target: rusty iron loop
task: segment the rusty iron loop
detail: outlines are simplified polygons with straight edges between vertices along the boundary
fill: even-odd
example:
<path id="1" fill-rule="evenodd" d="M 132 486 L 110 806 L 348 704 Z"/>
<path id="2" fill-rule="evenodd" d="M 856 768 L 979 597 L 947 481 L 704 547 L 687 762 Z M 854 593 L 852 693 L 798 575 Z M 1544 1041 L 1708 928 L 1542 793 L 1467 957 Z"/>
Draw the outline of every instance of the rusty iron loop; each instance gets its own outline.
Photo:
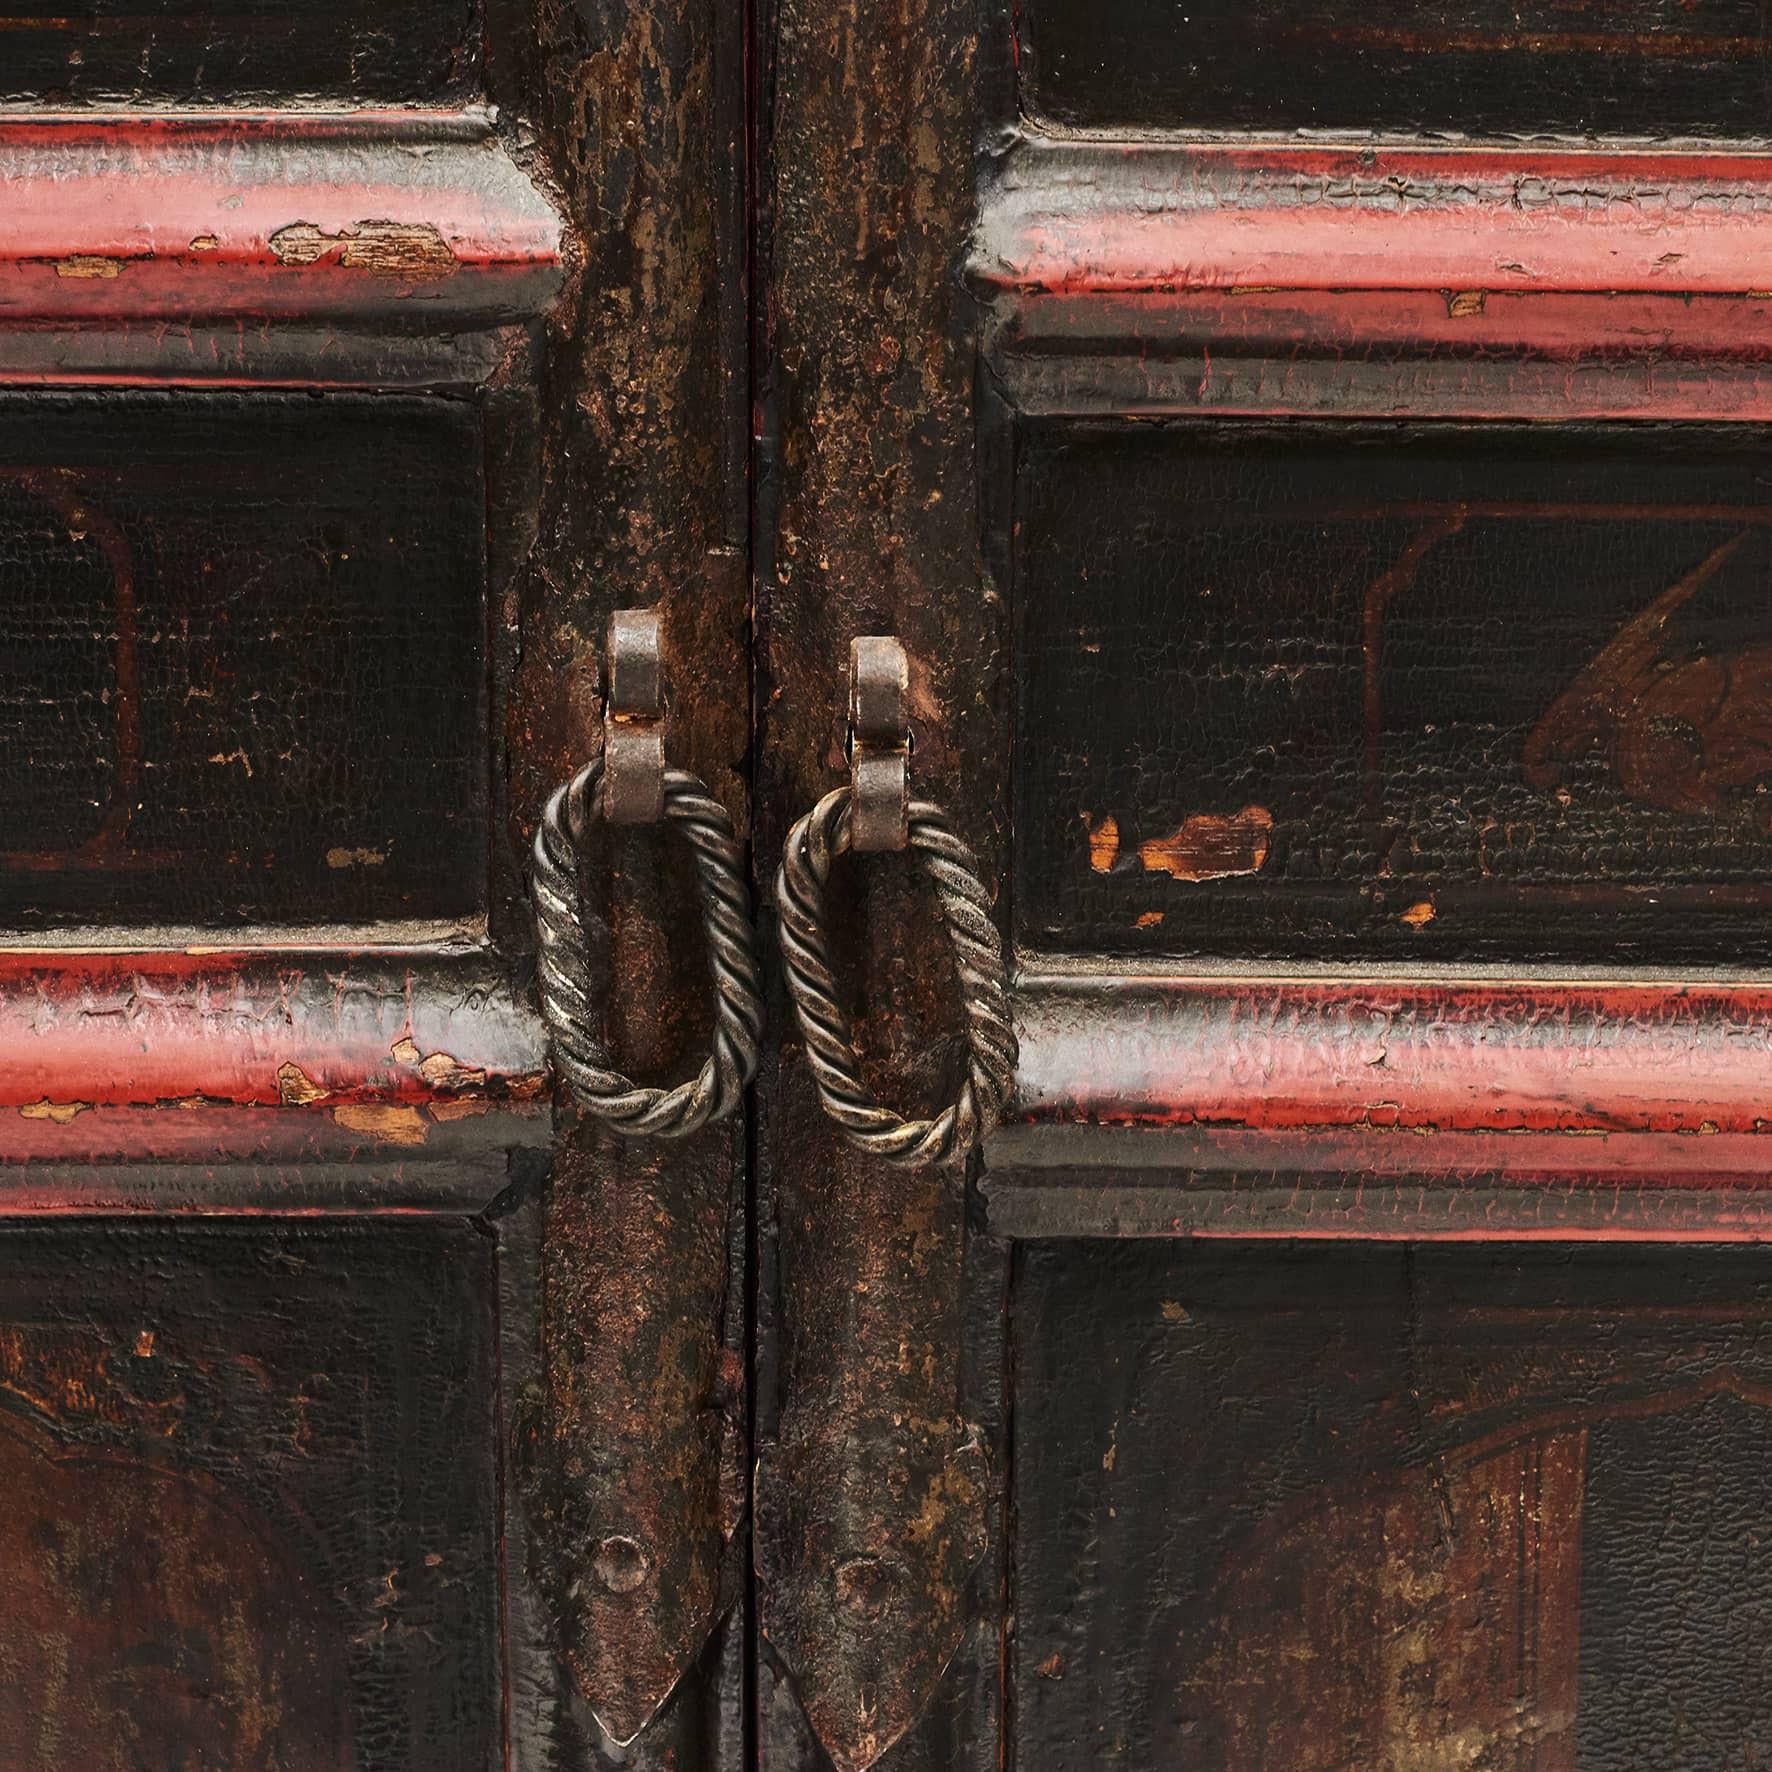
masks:
<path id="1" fill-rule="evenodd" d="M 687 839 L 694 857 L 715 994 L 715 1030 L 710 1054 L 694 1078 L 667 1090 L 639 1085 L 610 1067 L 596 1031 L 602 1021 L 590 980 L 588 939 L 579 886 L 579 861 L 591 820 L 605 815 L 604 762 L 599 756 L 549 799 L 534 842 L 531 890 L 538 930 L 540 995 L 557 1071 L 580 1108 L 632 1137 L 681 1138 L 732 1112 L 756 1070 L 764 1023 L 760 968 L 744 858 L 730 815 L 696 775 L 673 767 L 664 772 L 663 814 Z"/>
<path id="2" fill-rule="evenodd" d="M 1001 944 L 975 857 L 937 804 L 913 799 L 908 806 L 908 846 L 936 893 L 963 993 L 968 1039 L 967 1073 L 955 1100 L 933 1119 L 908 1121 L 874 1101 L 862 1080 L 847 1017 L 839 1003 L 825 926 L 826 889 L 832 863 L 853 844 L 853 792 L 847 785 L 828 793 L 790 832 L 775 887 L 787 984 L 821 1104 L 852 1145 L 892 1164 L 913 1167 L 964 1159 L 1000 1117 L 1012 1089 L 1017 1058 Z"/>

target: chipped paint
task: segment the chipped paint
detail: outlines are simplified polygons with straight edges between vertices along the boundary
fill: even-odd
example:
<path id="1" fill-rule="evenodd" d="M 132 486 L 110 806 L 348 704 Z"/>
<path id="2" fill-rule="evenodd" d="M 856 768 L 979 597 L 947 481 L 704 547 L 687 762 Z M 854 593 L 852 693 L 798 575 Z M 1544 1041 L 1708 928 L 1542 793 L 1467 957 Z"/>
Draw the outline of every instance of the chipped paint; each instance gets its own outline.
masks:
<path id="1" fill-rule="evenodd" d="M 429 223 L 366 220 L 330 233 L 309 222 L 295 222 L 272 233 L 267 245 L 281 265 L 306 268 L 324 260 L 346 270 L 359 270 L 371 275 L 401 278 L 437 278 L 453 274 L 459 266 L 455 254 L 436 226 Z"/>
<path id="2" fill-rule="evenodd" d="M 345 1129 L 366 1134 L 383 1143 L 405 1146 L 420 1146 L 426 1142 L 428 1135 L 426 1124 L 416 1108 L 402 1105 L 360 1104 L 337 1106 L 331 1110 L 334 1121 Z"/>
<path id="3" fill-rule="evenodd" d="M 426 1110 L 433 1121 L 443 1125 L 464 1119 L 483 1116 L 494 1111 L 495 1104 L 483 1097 L 471 1096 L 462 1098 L 437 1100 L 428 1104 Z"/>
<path id="4" fill-rule="evenodd" d="M 418 1067 L 420 1074 L 431 1087 L 441 1090 L 454 1091 L 481 1088 L 487 1079 L 484 1070 L 464 1065 L 448 1053 L 436 1052 L 423 1057 Z"/>
<path id="5" fill-rule="evenodd" d="M 269 1137 L 342 1141 L 331 1122 L 299 1131 L 297 1111 L 408 1100 L 435 1085 L 390 1061 L 389 1048 L 401 1038 L 412 1038 L 421 1058 L 441 1049 L 454 1066 L 432 1068 L 468 1087 L 467 1073 L 479 1071 L 486 1098 L 515 1110 L 545 1093 L 544 1042 L 538 1019 L 489 956 L 473 953 L 444 956 L 155 951 L 0 955 L 0 1108 L 18 1109 L 44 1100 L 93 1104 L 79 1124 L 88 1140 L 165 1138 L 203 1149 L 237 1116 L 260 1140 L 265 1110 L 282 1123 Z M 4 1151 L 29 1156 L 33 1130 L 47 1152 L 64 1153 L 68 1131 L 12 1112 L 0 1116 L 13 1129 Z M 211 1111 L 178 1116 L 206 1124 L 175 1132 L 163 1108 L 184 1101 Z M 140 1119 L 140 1133 L 121 1133 L 122 1116 Z"/>
<path id="6" fill-rule="evenodd" d="M 331 1092 L 322 1085 L 316 1082 L 298 1065 L 292 1062 L 285 1062 L 277 1068 L 278 1099 L 284 1106 L 299 1106 L 326 1099 Z"/>
<path id="7" fill-rule="evenodd" d="M 1092 870 L 1098 873 L 1110 872 L 1119 858 L 1120 834 L 1117 819 L 1110 814 L 1098 823 L 1089 823 L 1089 815 L 1085 813 L 1089 859 Z"/>
<path id="8" fill-rule="evenodd" d="M 114 257 L 75 254 L 56 260 L 55 271 L 58 278 L 80 280 L 108 280 L 118 278 L 122 268 L 122 261 Z"/>
<path id="9" fill-rule="evenodd" d="M 13 385 L 164 385 L 167 379 L 240 385 L 469 388 L 492 376 L 525 322 L 546 312 L 566 276 L 563 223 L 535 182 L 479 116 L 453 110 L 347 113 L 292 107 L 245 117 L 208 107 L 182 114 L 99 109 L 48 121 L 13 115 L 0 128 L 0 369 Z M 412 325 L 414 300 L 424 300 L 424 326 Z"/>
<path id="10" fill-rule="evenodd" d="M 1258 873 L 1267 860 L 1273 819 L 1267 808 L 1251 805 L 1230 816 L 1199 814 L 1188 817 L 1172 836 L 1144 841 L 1137 852 L 1146 872 L 1160 872 L 1190 883 Z"/>
<path id="11" fill-rule="evenodd" d="M 89 1111 L 92 1104 L 78 1101 L 59 1102 L 45 1098 L 38 1101 L 21 1105 L 17 1111 L 22 1118 L 66 1125 L 82 1113 Z"/>
<path id="12" fill-rule="evenodd" d="M 428 1085 L 439 1090 L 452 1091 L 483 1088 L 487 1080 L 487 1073 L 482 1069 L 465 1065 L 451 1054 L 441 1051 L 424 1054 L 410 1036 L 405 1036 L 390 1049 L 390 1055 L 397 1063 L 416 1069 Z"/>

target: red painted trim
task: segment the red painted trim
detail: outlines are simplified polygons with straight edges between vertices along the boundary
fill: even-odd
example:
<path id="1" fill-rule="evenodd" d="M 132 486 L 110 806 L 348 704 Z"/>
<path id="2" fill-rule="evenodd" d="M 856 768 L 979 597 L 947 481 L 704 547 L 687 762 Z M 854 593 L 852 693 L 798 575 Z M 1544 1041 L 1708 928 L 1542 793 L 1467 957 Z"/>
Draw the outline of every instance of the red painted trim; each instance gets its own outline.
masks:
<path id="1" fill-rule="evenodd" d="M 1718 418 L 1764 421 L 1772 410 L 1772 158 L 1743 154 L 1393 148 L 1345 149 L 1029 141 L 1016 148 L 983 208 L 970 270 L 986 304 L 985 344 L 1018 408 L 1029 413 L 1166 413 Z"/>
<path id="2" fill-rule="evenodd" d="M 1414 1132 L 1401 1147 L 1405 1166 L 1433 1167 L 1433 1139 L 1444 1132 L 1569 1134 L 1571 1173 L 1599 1158 L 1594 1133 L 1650 1134 L 1670 1140 L 1669 1150 L 1709 1148 L 1720 1134 L 1759 1140 L 1772 1130 L 1772 984 L 1545 983 L 1139 977 L 1025 980 L 1017 993 L 1020 1112 L 1030 1120 L 1223 1127 L 1271 1133 Z M 1706 1164 L 1725 1154 L 1739 1173 L 1744 1146 L 1715 1146 Z M 1764 1163 L 1772 1179 L 1772 1138 L 1766 1138 Z"/>
<path id="3" fill-rule="evenodd" d="M 241 1122 L 258 1139 L 266 1117 L 328 1122 L 322 1146 L 423 1144 L 425 1126 L 526 1109 L 542 1092 L 546 1042 L 535 1013 L 514 998 L 496 962 L 483 955 L 339 950 L 263 953 L 0 954 L 0 1159 L 91 1154 L 94 1149 L 173 1155 L 217 1152 L 217 1115 L 250 1109 Z"/>
<path id="4" fill-rule="evenodd" d="M 141 117 L 0 120 L 0 372 L 16 380 L 83 379 L 119 368 L 117 343 L 45 351 L 44 327 L 124 329 L 136 354 L 151 361 L 160 335 L 220 335 L 212 373 L 249 358 L 245 336 L 280 322 L 302 322 L 318 381 L 326 378 L 328 328 L 446 333 L 508 325 L 544 312 L 563 278 L 563 225 L 486 125 L 472 114 L 366 113 L 342 117 L 294 114 L 246 118 Z M 228 351 L 228 333 L 238 327 L 241 345 Z"/>
<path id="5" fill-rule="evenodd" d="M 1772 158 L 1739 154 L 1392 148 L 1354 149 L 1029 143 L 1021 146 L 986 206 L 973 273 L 990 287 L 1051 293 L 1168 292 L 1247 288 L 1307 291 L 1442 290 L 1738 295 L 1772 286 Z"/>
<path id="6" fill-rule="evenodd" d="M 32 1120 L 0 1107 L 0 1216 L 99 1211 L 249 1211 L 429 1209 L 440 1203 L 464 1204 L 465 1170 L 486 1171 L 495 1152 L 492 1176 L 467 1205 L 476 1211 L 504 1187 L 502 1154 L 516 1147 L 546 1147 L 552 1140 L 552 1109 L 549 1100 L 503 1101 L 438 1097 L 425 1102 L 378 1105 L 332 1100 L 301 1107 L 252 1107 L 188 1098 L 152 1107 L 96 1106 L 67 1121 Z M 357 1188 L 330 1188 L 317 1181 L 302 1186 L 301 1177 L 311 1165 L 374 1163 Z M 433 1178 L 439 1163 L 453 1173 Z M 291 1172 L 272 1178 L 270 1165 Z"/>

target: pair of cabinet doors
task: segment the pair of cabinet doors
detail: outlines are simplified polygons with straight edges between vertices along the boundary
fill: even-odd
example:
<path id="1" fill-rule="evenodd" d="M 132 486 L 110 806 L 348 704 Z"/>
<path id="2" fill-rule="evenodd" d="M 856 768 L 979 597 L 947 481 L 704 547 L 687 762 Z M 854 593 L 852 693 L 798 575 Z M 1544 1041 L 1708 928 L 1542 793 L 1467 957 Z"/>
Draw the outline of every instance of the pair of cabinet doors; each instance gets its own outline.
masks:
<path id="1" fill-rule="evenodd" d="M 1772 985 L 1772 168 L 1765 18 L 1737 0 L 1356 8 L 1335 0 L 301 0 L 144 0 L 49 17 L 8 0 L 0 35 L 0 1764 L 24 1772 L 582 1772 L 582 1768 L 1290 1772 L 1705 1772 L 1772 1762 Z M 783 963 L 808 926 L 774 886 L 789 837 L 868 749 L 889 790 L 899 770 L 969 848 L 1007 966 L 1015 1041 L 993 1031 L 937 906 L 944 852 L 841 856 L 813 920 L 855 1052 L 847 1083 L 808 1061 Z M 724 812 L 587 828 L 566 866 L 580 1057 L 664 1089 L 693 1077 L 717 1037 L 756 1075 L 685 1137 L 636 1136 L 551 1062 L 529 857 L 546 805 L 609 739 L 692 774 Z M 846 1138 L 823 1098 L 849 1092 L 851 1121 L 963 1101 L 946 1162 L 905 1162 Z M 902 642 L 902 709 L 850 730 L 851 641 Z M 722 1021 L 709 978 L 748 950 L 762 1001 Z M 658 647 L 608 671 L 612 613 L 655 611 Z M 709 844 L 752 881 L 753 911 L 697 881 Z M 1013 1087 L 963 1090 L 981 1042 Z"/>

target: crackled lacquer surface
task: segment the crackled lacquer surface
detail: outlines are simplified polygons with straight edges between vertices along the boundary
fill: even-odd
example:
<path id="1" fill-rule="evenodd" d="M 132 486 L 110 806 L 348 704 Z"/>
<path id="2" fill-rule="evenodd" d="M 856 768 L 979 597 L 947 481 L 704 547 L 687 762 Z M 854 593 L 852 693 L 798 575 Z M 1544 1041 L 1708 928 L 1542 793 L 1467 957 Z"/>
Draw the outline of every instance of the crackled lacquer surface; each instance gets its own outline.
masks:
<path id="1" fill-rule="evenodd" d="M 173 1772 L 207 1766 L 282 1772 L 484 1772 L 499 1750 L 499 1673 L 491 1241 L 469 1223 L 187 1226 L 90 1222 L 0 1229 L 0 1761 L 13 1772 Z"/>
<path id="2" fill-rule="evenodd" d="M 302 922 L 472 914 L 485 897 L 484 511 L 476 420 L 463 405 L 410 399 L 123 395 L 0 399 L 0 736 L 10 783 L 0 802 L 0 924 L 29 929 L 71 922 Z"/>
<path id="3" fill-rule="evenodd" d="M 312 97 L 407 102 L 466 95 L 478 67 L 478 7 L 444 0 L 380 0 L 372 8 L 344 0 L 218 0 L 208 5 L 186 0 L 99 0 L 76 13 L 28 0 L 7 0 L 0 12 L 0 97 L 51 105 L 107 99 L 143 103 L 247 102 L 254 98 Z"/>
<path id="4" fill-rule="evenodd" d="M 1035 115 L 1066 125 L 1263 129 L 1354 128 L 1400 133 L 1611 134 L 1632 137 L 1763 134 L 1769 116 L 1766 19 L 1756 0 L 1482 0 L 1456 7 L 1411 0 L 1365 9 L 1336 0 L 1031 0 L 1020 10 L 1025 101 Z"/>
<path id="5" fill-rule="evenodd" d="M 1033 431 L 1023 454 L 1016 553 L 1021 645 L 1018 799 L 1019 913 L 1027 937 L 1056 946 L 1326 956 L 1340 953 L 1730 959 L 1766 953 L 1772 873 L 1772 459 L 1755 440 L 1705 431 L 1394 427 L 1179 427 Z"/>
<path id="6" fill-rule="evenodd" d="M 1772 1590 L 1767 1454 L 1772 1448 L 1772 1289 L 1761 1257 L 1741 1250 L 1250 1248 L 1190 1253 L 1170 1245 L 1029 1245 L 1015 1307 L 1017 1446 L 1015 1501 L 1017 1760 L 1045 1771 L 1111 1765 L 1239 1772 L 1415 1772 L 1452 1766 L 1495 1772 L 1696 1772 L 1763 1764 L 1772 1750 L 1772 1685 L 1763 1626 Z"/>

